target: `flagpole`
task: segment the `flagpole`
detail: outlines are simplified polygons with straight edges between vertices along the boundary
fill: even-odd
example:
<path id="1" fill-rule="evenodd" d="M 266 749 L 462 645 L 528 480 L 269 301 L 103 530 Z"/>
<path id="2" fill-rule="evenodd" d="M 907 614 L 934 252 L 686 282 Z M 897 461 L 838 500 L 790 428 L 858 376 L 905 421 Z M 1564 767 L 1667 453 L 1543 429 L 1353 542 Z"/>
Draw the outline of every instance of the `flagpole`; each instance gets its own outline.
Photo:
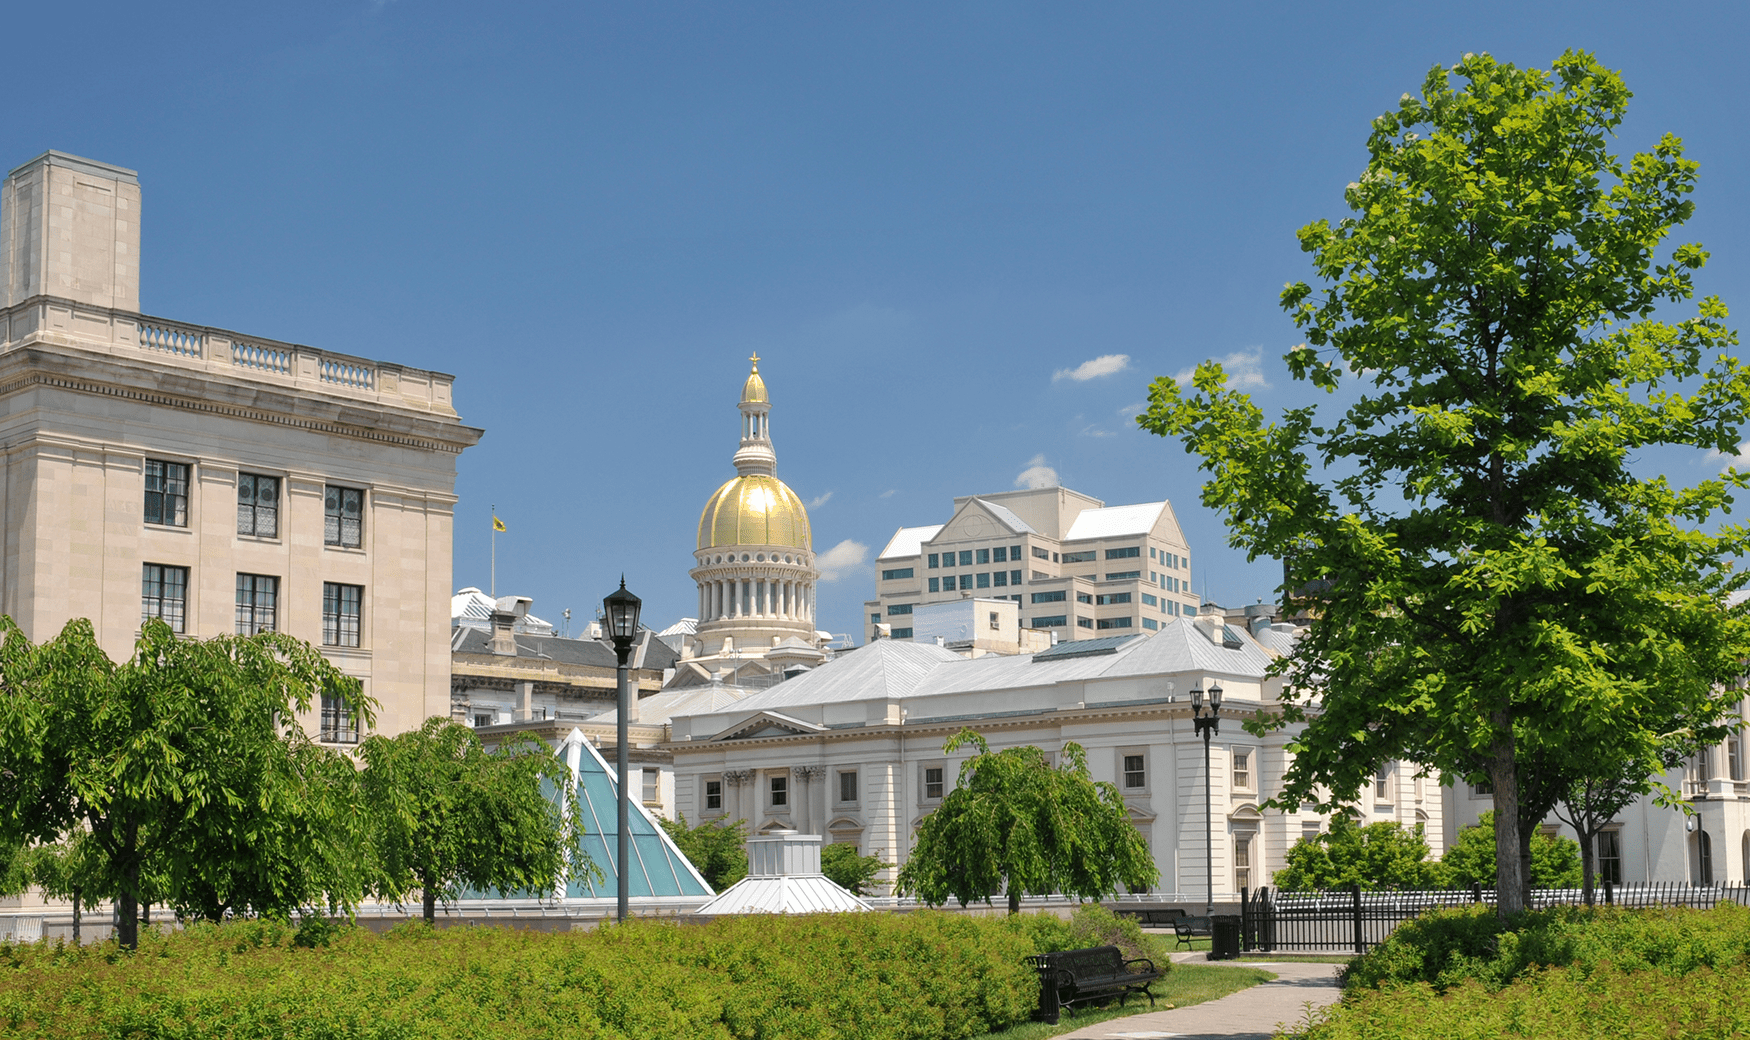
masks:
<path id="1" fill-rule="evenodd" d="M 496 600 L 496 540 L 497 528 L 496 505 L 492 504 L 491 508 L 494 522 L 492 527 L 491 546 L 491 563 L 489 587 L 491 596 Z"/>

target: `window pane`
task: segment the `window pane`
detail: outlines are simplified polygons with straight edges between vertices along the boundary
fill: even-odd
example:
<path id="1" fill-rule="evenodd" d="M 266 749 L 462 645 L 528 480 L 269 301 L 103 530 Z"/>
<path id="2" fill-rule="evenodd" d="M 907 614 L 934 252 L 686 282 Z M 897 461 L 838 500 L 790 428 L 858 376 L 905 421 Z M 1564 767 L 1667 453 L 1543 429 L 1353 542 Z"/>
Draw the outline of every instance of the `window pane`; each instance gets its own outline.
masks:
<path id="1" fill-rule="evenodd" d="M 844 802 L 857 802 L 857 773 L 853 771 L 839 772 L 839 801 Z"/>

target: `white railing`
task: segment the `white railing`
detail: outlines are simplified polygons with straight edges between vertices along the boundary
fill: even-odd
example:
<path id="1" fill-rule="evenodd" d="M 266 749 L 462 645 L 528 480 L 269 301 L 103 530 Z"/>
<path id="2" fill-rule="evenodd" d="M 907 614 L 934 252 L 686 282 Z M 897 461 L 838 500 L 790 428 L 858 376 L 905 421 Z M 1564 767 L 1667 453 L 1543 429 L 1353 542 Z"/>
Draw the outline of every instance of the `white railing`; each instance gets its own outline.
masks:
<path id="1" fill-rule="evenodd" d="M 274 347 L 240 341 L 235 341 L 232 346 L 232 361 L 234 366 L 265 372 L 287 375 L 291 373 L 291 356 L 288 351 Z"/>
<path id="2" fill-rule="evenodd" d="M 185 357 L 202 358 L 205 336 L 197 331 L 165 324 L 149 324 L 142 322 L 137 324 L 140 345 L 145 348 L 161 351 Z"/>
<path id="3" fill-rule="evenodd" d="M 348 362 L 324 358 L 320 361 L 318 369 L 320 379 L 324 382 L 360 389 L 370 390 L 373 384 L 373 372 L 368 368 Z"/>

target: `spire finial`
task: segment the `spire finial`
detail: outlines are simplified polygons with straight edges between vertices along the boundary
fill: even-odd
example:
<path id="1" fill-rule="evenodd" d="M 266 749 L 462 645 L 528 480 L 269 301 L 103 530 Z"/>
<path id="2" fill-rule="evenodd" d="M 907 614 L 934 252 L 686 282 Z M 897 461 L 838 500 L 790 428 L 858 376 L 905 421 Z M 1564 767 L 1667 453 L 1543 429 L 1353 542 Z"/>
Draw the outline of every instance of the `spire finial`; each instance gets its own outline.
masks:
<path id="1" fill-rule="evenodd" d="M 756 352 L 751 355 L 749 359 L 752 364 L 752 371 L 757 374 L 758 368 L 758 363 L 760 359 Z"/>

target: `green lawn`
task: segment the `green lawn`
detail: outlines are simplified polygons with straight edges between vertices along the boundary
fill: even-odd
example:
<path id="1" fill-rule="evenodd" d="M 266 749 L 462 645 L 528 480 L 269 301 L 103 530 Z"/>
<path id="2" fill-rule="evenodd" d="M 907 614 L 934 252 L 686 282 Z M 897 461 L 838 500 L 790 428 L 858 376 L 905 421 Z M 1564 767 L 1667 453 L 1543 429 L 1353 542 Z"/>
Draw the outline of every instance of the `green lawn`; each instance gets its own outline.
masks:
<path id="1" fill-rule="evenodd" d="M 1063 1011 L 1061 1023 L 1054 1025 L 1038 1022 L 1025 1023 L 994 1033 L 985 1034 L 973 1040 L 1040 1040 L 1104 1021 L 1170 1007 L 1185 1007 L 1221 997 L 1275 978 L 1275 974 L 1258 968 L 1196 963 L 1173 964 L 1165 977 L 1149 987 L 1157 1002 L 1152 1008 L 1147 1000 L 1140 997 L 1128 998 L 1121 1008 L 1115 1002 L 1109 1007 L 1093 1006 Z M 1172 936 L 1149 935 L 1156 949 L 1155 961 L 1164 965 L 1175 948 Z"/>

